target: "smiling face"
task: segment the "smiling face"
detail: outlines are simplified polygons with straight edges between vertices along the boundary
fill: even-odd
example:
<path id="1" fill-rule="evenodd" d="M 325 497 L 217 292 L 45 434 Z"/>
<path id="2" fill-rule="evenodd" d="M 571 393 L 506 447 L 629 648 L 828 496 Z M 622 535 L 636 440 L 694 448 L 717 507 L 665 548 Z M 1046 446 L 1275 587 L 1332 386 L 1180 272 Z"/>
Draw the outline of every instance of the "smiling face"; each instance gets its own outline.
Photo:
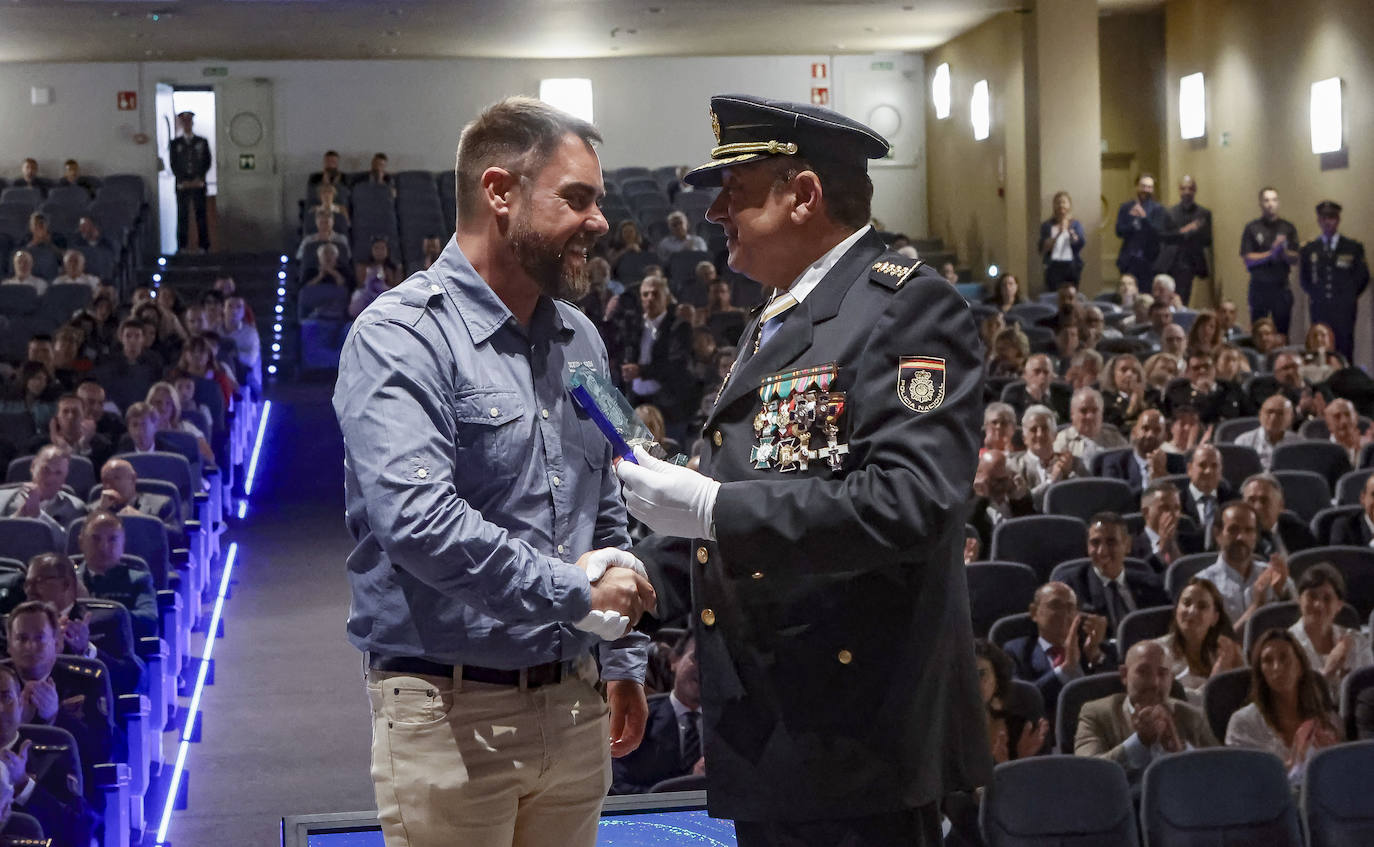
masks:
<path id="1" fill-rule="evenodd" d="M 788 228 L 793 195 L 786 185 L 777 184 L 778 163 L 766 159 L 722 170 L 722 188 L 705 215 L 707 219 L 720 225 L 725 229 L 729 267 L 769 287 L 784 288 L 791 283 L 793 276 L 789 271 L 782 280 L 777 269 L 793 267 L 795 259 L 786 239 L 776 237 Z"/>
<path id="2" fill-rule="evenodd" d="M 1195 584 L 1185 588 L 1179 597 L 1175 610 L 1175 618 L 1180 629 L 1189 643 L 1199 643 L 1220 619 L 1220 612 L 1211 593 L 1204 586 Z"/>
<path id="3" fill-rule="evenodd" d="M 586 294 L 588 286 L 586 279 L 587 252 L 598 237 L 609 230 L 598 204 L 604 193 L 600 161 L 591 146 L 570 132 L 561 141 L 542 170 L 536 176 L 519 178 L 520 189 L 512 193 L 513 205 L 509 239 L 514 256 L 527 275 L 549 296 L 577 300 Z"/>
<path id="4" fill-rule="evenodd" d="M 1299 609 L 1304 623 L 1309 632 L 1320 633 L 1330 633 L 1337 614 L 1341 609 L 1343 602 L 1331 584 L 1323 583 L 1303 591 L 1298 598 Z"/>
<path id="5" fill-rule="evenodd" d="M 1114 579 L 1121 574 L 1124 567 L 1124 560 L 1127 548 L 1127 537 L 1125 531 L 1121 525 L 1102 522 L 1096 522 L 1088 529 L 1088 552 L 1091 563 L 1100 573 L 1109 579 Z"/>

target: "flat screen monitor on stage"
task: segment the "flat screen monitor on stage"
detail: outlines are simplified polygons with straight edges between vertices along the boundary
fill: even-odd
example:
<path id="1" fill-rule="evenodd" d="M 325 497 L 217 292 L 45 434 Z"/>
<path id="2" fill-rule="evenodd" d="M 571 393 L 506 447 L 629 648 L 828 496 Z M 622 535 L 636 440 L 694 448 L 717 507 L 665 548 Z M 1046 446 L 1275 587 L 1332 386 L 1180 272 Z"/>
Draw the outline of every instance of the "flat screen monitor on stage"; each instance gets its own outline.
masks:
<path id="1" fill-rule="evenodd" d="M 615 796 L 606 798 L 599 827 L 597 847 L 737 847 L 733 822 L 709 818 L 705 810 L 705 791 L 692 791 L 660 794 Z M 286 817 L 282 823 L 282 847 L 385 847 L 375 814 L 366 812 Z"/>

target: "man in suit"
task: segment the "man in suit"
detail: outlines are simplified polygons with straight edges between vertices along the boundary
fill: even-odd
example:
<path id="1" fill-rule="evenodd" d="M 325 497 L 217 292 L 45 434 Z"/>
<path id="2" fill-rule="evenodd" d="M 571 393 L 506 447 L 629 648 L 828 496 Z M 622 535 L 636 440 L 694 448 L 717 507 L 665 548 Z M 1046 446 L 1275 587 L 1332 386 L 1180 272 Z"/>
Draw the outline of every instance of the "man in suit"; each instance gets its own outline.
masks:
<path id="1" fill-rule="evenodd" d="M 1267 398 L 1277 393 L 1287 398 L 1294 406 L 1294 430 L 1307 420 L 1322 415 L 1326 404 L 1335 398 L 1327 383 L 1314 385 L 1302 376 L 1302 364 L 1298 355 L 1290 350 L 1274 354 L 1271 374 L 1257 374 L 1250 379 L 1248 392 L 1251 404 L 1258 407 Z"/>
<path id="2" fill-rule="evenodd" d="M 1249 476 L 1241 486 L 1241 497 L 1254 508 L 1257 514 L 1259 535 L 1255 547 L 1255 555 L 1266 560 L 1274 554 L 1289 556 L 1295 553 L 1318 545 L 1307 523 L 1291 512 L 1285 510 L 1285 501 L 1281 483 L 1268 472 Z"/>
<path id="3" fill-rule="evenodd" d="M 1108 625 L 1105 616 L 1079 611 L 1076 592 L 1063 582 L 1050 582 L 1038 588 L 1028 609 L 1037 628 L 1037 635 L 1014 638 L 1001 646 L 1014 662 L 1014 677 L 1034 684 L 1041 693 L 1047 714 L 1054 714 L 1059 694 L 1065 684 L 1084 675 L 1110 670 L 1115 666 L 1113 658 L 1104 645 Z"/>
<path id="4" fill-rule="evenodd" d="M 176 185 L 177 219 L 177 242 L 179 251 L 189 249 L 189 216 L 195 215 L 197 242 L 194 248 L 202 253 L 209 245 L 206 204 L 206 177 L 212 165 L 210 146 L 205 138 L 194 134 L 192 130 L 194 113 L 190 111 L 182 111 L 176 115 L 178 134 L 169 143 L 169 158 Z"/>
<path id="5" fill-rule="evenodd" d="M 1222 458 L 1219 450 L 1212 444 L 1201 444 L 1195 448 L 1188 462 L 1186 471 L 1190 481 L 1188 486 L 1181 491 L 1181 504 L 1184 514 L 1193 519 L 1202 530 L 1204 538 L 1204 549 L 1212 549 L 1213 543 L 1211 529 L 1216 512 L 1221 505 L 1237 498 L 1237 494 L 1222 477 Z"/>
<path id="6" fill-rule="evenodd" d="M 1146 640 L 1132 645 L 1120 670 L 1126 691 L 1084 704 L 1080 712 L 1074 744 L 1075 755 L 1109 759 L 1121 765 L 1134 792 L 1146 767 L 1158 756 L 1196 748 L 1219 746 L 1203 714 L 1183 701 L 1169 698 L 1173 676 L 1163 649 L 1157 642 Z"/>
<path id="7" fill-rule="evenodd" d="M 1011 471 L 1005 454 L 999 450 L 984 450 L 979 457 L 973 485 L 975 498 L 968 522 L 978 533 L 982 549 L 990 549 L 992 534 L 997 524 L 1009 518 L 1026 516 L 1036 513 L 1032 496 L 1025 486 L 1024 477 Z"/>
<path id="8" fill-rule="evenodd" d="M 1264 469 L 1268 471 L 1271 467 L 1274 448 L 1281 444 L 1301 442 L 1301 437 L 1291 429 L 1294 415 L 1294 406 L 1283 393 L 1275 393 L 1264 400 L 1260 407 L 1259 416 L 1259 426 L 1236 437 L 1235 444 L 1255 450 Z"/>
<path id="9" fill-rule="evenodd" d="M 1179 202 L 1165 211 L 1165 222 L 1161 237 L 1162 245 L 1157 264 L 1160 269 L 1175 280 L 1177 293 L 1184 307 L 1189 305 L 1194 277 L 1211 278 L 1210 265 L 1210 254 L 1212 246 L 1212 216 L 1210 211 L 1196 203 L 1197 183 L 1191 176 L 1184 175 L 1178 184 Z"/>
<path id="10" fill-rule="evenodd" d="M 1165 390 L 1163 406 L 1166 413 L 1172 414 L 1173 408 L 1182 406 L 1196 409 L 1202 424 L 1214 424 L 1218 421 L 1252 414 L 1254 410 L 1245 394 L 1235 382 L 1216 379 L 1215 364 L 1210 354 L 1195 350 L 1188 352 L 1186 378 L 1174 381 Z"/>
<path id="11" fill-rule="evenodd" d="M 1073 589 L 1082 611 L 1105 616 L 1108 626 L 1108 640 L 1114 638 L 1122 619 L 1131 612 L 1139 609 L 1170 604 L 1170 599 L 1158 577 L 1151 573 L 1125 567 L 1125 559 L 1129 541 L 1129 533 L 1125 521 L 1115 512 L 1101 512 L 1090 518 L 1088 530 L 1088 550 L 1089 560 L 1063 576 L 1063 581 Z"/>
<path id="12" fill-rule="evenodd" d="M 81 772 L 77 754 L 70 736 L 58 741 L 61 734 L 50 728 L 23 723 L 23 682 L 13 666 L 0 663 L 0 778 L 14 788 L 14 808 L 37 819 L 55 847 L 88 847 L 94 833 L 95 816 L 81 792 Z"/>
<path id="13" fill-rule="evenodd" d="M 1321 235 L 1301 248 L 1299 265 L 1301 286 L 1310 298 L 1311 323 L 1325 323 L 1333 331 L 1336 349 L 1348 362 L 1353 360 L 1354 331 L 1359 297 L 1368 286 L 1370 276 L 1362 243 L 1338 233 L 1342 206 L 1327 199 L 1316 206 L 1316 215 Z"/>
<path id="14" fill-rule="evenodd" d="M 1141 511 L 1146 526 L 1133 540 L 1130 550 L 1130 557 L 1146 560 L 1157 574 L 1163 574 L 1171 563 L 1184 555 L 1202 552 L 1204 539 L 1202 533 L 1183 529 L 1181 525 L 1182 511 L 1181 499 L 1178 487 L 1169 481 L 1154 481 L 1141 494 Z"/>
<path id="15" fill-rule="evenodd" d="M 1153 275 L 1155 262 L 1160 248 L 1160 235 L 1165 227 L 1165 208 L 1153 198 L 1155 185 L 1153 175 L 1141 174 L 1137 180 L 1135 197 L 1122 203 L 1116 216 L 1115 233 L 1122 242 L 1116 264 L 1122 274 L 1129 273 L 1139 280 L 1150 279 Z"/>
<path id="16" fill-rule="evenodd" d="M 117 602 L 130 611 L 134 630 L 139 637 L 158 636 L 158 610 L 154 583 L 150 572 L 132 568 L 123 562 L 125 539 L 123 526 L 116 515 L 107 511 L 98 511 L 90 516 L 83 526 L 79 542 L 83 556 L 77 567 L 77 574 L 90 596 Z"/>
<path id="17" fill-rule="evenodd" d="M 702 752 L 700 682 L 694 638 L 690 632 L 672 646 L 669 661 L 673 674 L 673 687 L 670 694 L 651 702 L 643 740 L 635 751 L 612 761 L 613 780 L 611 794 L 645 793 L 660 781 L 695 773 L 704 774 L 705 768 Z"/>
<path id="18" fill-rule="evenodd" d="M 101 510 L 117 514 L 139 514 L 157 518 L 166 526 L 169 536 L 168 540 L 173 548 L 184 545 L 181 541 L 184 537 L 180 516 L 177 512 L 176 504 L 170 497 L 152 492 L 140 492 L 137 488 L 138 476 L 132 465 L 127 460 L 115 458 L 105 463 L 100 472 L 101 490 L 89 503 L 92 511 Z"/>
<path id="19" fill-rule="evenodd" d="M 1163 476 L 1184 473 L 1187 465 L 1186 459 L 1180 454 L 1171 454 L 1161 449 L 1164 439 L 1164 417 L 1157 409 L 1146 409 L 1140 413 L 1131 432 L 1132 451 L 1108 455 L 1102 463 L 1102 476 L 1127 481 L 1135 490 L 1140 491 L 1150 484 L 1153 479 Z"/>
<path id="20" fill-rule="evenodd" d="M 1330 541 L 1331 545 L 1374 547 L 1374 474 L 1366 479 L 1360 494 L 1360 502 L 1363 512 L 1339 518 L 1333 522 Z"/>
<path id="21" fill-rule="evenodd" d="M 66 482 L 70 463 L 69 454 L 61 447 L 49 444 L 41 448 L 32 461 L 30 468 L 31 482 L 0 491 L 0 516 L 34 518 L 48 525 L 58 549 L 65 545 L 67 530 L 74 521 L 86 514 L 86 504 L 62 489 Z"/>
<path id="22" fill-rule="evenodd" d="M 1012 406 L 1019 418 L 1029 406 L 1039 404 L 1052 409 L 1061 423 L 1069 419 L 1071 402 L 1073 391 L 1068 384 L 1053 380 L 1054 370 L 1049 355 L 1042 353 L 1036 353 L 1027 358 L 1023 368 L 1021 382 L 1010 382 L 1003 388 L 1000 399 Z"/>
<path id="23" fill-rule="evenodd" d="M 109 440 L 94 430 L 94 425 L 86 425 L 80 400 L 75 394 L 65 394 L 58 398 L 56 414 L 50 419 L 47 434 L 37 436 L 28 444 L 27 453 L 36 454 L 46 445 L 58 446 L 73 455 L 80 455 L 89 459 L 96 468 L 113 454 L 113 445 Z"/>
<path id="24" fill-rule="evenodd" d="M 740 355 L 705 422 L 701 473 L 648 459 L 617 464 L 629 511 L 657 532 L 694 538 L 694 622 L 701 672 L 710 814 L 734 818 L 740 845 L 932 845 L 941 843 L 939 800 L 986 782 L 992 766 L 975 669 L 962 557 L 964 517 L 980 440 L 983 354 L 969 309 L 954 287 L 918 261 L 890 251 L 869 224 L 871 188 L 866 159 L 885 156 L 890 145 L 871 129 L 821 107 L 728 94 L 711 100 L 719 142 L 710 162 L 684 177 L 691 184 L 722 187 L 706 217 L 725 228 L 730 267 L 776 292 L 746 329 Z"/>
<path id="25" fill-rule="evenodd" d="M 670 434 L 680 440 L 685 433 L 686 421 L 699 402 L 689 366 L 692 350 L 691 325 L 677 319 L 675 304 L 671 303 L 668 281 L 659 275 L 644 278 L 639 287 L 639 296 L 643 319 L 626 326 L 623 338 L 625 353 L 621 369 L 621 376 L 627 396 L 636 405 L 648 403 L 657 406 L 670 426 Z"/>

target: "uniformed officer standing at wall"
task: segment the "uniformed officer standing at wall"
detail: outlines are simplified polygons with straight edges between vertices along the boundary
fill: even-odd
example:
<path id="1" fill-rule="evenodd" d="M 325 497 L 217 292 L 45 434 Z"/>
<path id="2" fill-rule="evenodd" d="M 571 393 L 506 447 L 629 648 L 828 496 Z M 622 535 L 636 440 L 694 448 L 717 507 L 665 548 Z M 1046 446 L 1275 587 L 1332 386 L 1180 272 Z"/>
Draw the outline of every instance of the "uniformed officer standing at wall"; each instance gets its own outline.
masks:
<path id="1" fill-rule="evenodd" d="M 191 132 L 194 112 L 182 111 L 176 115 L 178 134 L 169 142 L 171 167 L 176 183 L 177 221 L 177 242 L 179 251 L 188 249 L 188 217 L 194 212 L 196 220 L 197 238 L 196 248 L 203 250 L 209 248 L 206 202 L 206 178 L 212 163 L 208 140 Z"/>
<path id="2" fill-rule="evenodd" d="M 592 323 L 570 302 L 585 294 L 586 251 L 608 227 L 597 205 L 604 192 L 594 127 L 537 101 L 515 97 L 490 107 L 464 130 L 459 144 L 457 232 L 434 265 L 378 297 L 357 319 L 343 347 L 334 401 L 345 444 L 347 524 L 358 544 L 347 561 L 352 594 L 347 634 L 368 656 L 367 688 L 373 715 L 372 774 L 387 847 L 593 847 L 602 800 L 611 784 L 610 756 L 630 753 L 641 740 L 648 711 L 643 690 L 648 638 L 625 628 L 655 604 L 653 591 L 632 555 L 608 441 L 574 405 L 564 385 L 571 365 L 592 365 L 609 379 L 607 353 Z M 608 703 L 597 690 L 592 648 L 598 647 Z M 596 559 L 608 554 L 620 564 L 599 575 Z M 595 612 L 617 612 L 613 626 Z"/>
<path id="3" fill-rule="evenodd" d="M 824 108 L 726 94 L 710 101 L 717 142 L 711 161 L 686 175 L 688 183 L 722 187 L 706 216 L 726 229 L 730 266 L 774 291 L 741 338 L 741 353 L 703 427 L 706 444 L 699 473 L 649 459 L 616 465 L 631 513 L 660 533 L 694 538 L 692 576 L 711 815 L 736 819 L 740 845 L 920 845 L 940 843 L 939 800 L 985 782 L 991 765 L 974 668 L 970 619 L 962 560 L 964 515 L 978 455 L 983 355 L 966 303 L 933 269 L 886 249 L 868 223 L 872 191 L 865 160 L 885 156 L 890 145 L 871 129 Z"/>
<path id="4" fill-rule="evenodd" d="M 1278 216 L 1279 198 L 1277 190 L 1271 187 L 1263 187 L 1259 193 L 1260 217 L 1248 223 L 1242 233 L 1240 254 L 1250 274 L 1248 296 L 1251 323 L 1263 317 L 1271 317 L 1279 333 L 1287 336 L 1290 326 L 1293 298 L 1289 283 L 1291 266 L 1297 263 L 1299 246 L 1298 234 L 1293 224 Z"/>
<path id="5" fill-rule="evenodd" d="M 1353 358 L 1354 333 L 1359 297 L 1369 284 L 1369 271 L 1362 243 L 1338 233 L 1342 206 L 1330 200 L 1317 204 L 1316 214 L 1321 235 L 1301 248 L 1299 265 L 1301 286 L 1310 298 L 1311 324 L 1324 323 L 1332 329 L 1337 350 L 1349 363 Z"/>

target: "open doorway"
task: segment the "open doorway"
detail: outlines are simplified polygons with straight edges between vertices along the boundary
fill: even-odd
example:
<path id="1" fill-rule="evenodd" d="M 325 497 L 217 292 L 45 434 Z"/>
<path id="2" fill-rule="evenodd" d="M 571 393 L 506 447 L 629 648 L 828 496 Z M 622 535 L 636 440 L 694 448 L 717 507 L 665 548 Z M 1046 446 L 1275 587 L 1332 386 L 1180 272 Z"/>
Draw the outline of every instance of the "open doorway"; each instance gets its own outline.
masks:
<path id="1" fill-rule="evenodd" d="M 216 152 L 216 93 L 209 86 L 177 86 L 166 83 L 158 83 L 156 95 L 156 115 L 157 139 L 160 162 L 158 185 L 158 201 L 160 228 L 160 252 L 168 256 L 177 252 L 177 212 L 175 178 L 171 170 L 170 143 L 178 131 L 175 115 L 183 111 L 194 112 L 193 133 L 208 140 L 213 162 L 218 163 Z M 215 243 L 215 199 L 218 187 L 216 168 L 213 164 L 206 177 L 207 197 L 207 228 L 209 232 L 200 240 L 212 247 Z M 193 217 L 190 226 L 195 226 Z"/>

